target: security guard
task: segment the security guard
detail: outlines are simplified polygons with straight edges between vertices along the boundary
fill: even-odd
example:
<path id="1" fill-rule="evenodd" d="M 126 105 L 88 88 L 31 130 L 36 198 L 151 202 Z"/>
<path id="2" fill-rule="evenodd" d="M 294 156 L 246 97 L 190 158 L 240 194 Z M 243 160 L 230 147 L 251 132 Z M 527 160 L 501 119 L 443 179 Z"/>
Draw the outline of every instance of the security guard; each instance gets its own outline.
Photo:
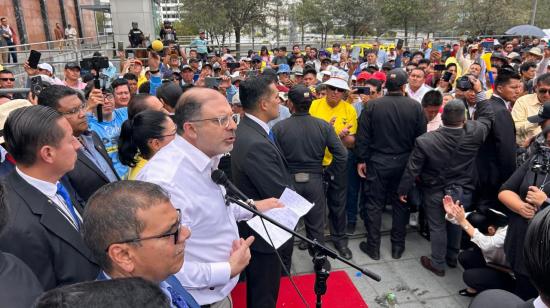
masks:
<path id="1" fill-rule="evenodd" d="M 277 123 L 273 128 L 276 141 L 288 163 L 289 170 L 293 177 L 294 187 L 299 194 L 315 205 L 304 217 L 307 237 L 315 240 L 324 245 L 325 207 L 325 196 L 323 186 L 323 167 L 322 163 L 326 147 L 334 157 L 325 172 L 329 174 L 335 174 L 342 173 L 345 168 L 347 159 L 347 152 L 331 125 L 325 121 L 311 116 L 308 111 L 314 97 L 308 88 L 302 84 L 292 87 L 288 94 L 289 102 L 293 115 L 289 118 Z"/>
<path id="2" fill-rule="evenodd" d="M 391 237 L 392 247 L 392 258 L 400 259 L 405 248 L 406 225 L 409 220 L 409 208 L 398 200 L 397 191 L 397 186 L 405 168 L 416 138 L 426 132 L 427 127 L 426 119 L 421 106 L 417 101 L 405 96 L 405 87 L 408 77 L 403 69 L 398 68 L 388 72 L 386 86 L 388 92 L 386 96 L 370 101 L 360 117 L 356 143 L 356 147 L 358 158 L 358 172 L 361 177 L 366 178 L 364 191 L 366 211 L 361 211 L 365 214 L 363 218 L 367 231 L 367 242 L 360 242 L 360 249 L 375 260 L 380 259 L 380 229 L 382 212 L 386 204 L 391 204 L 393 213 Z"/>
<path id="3" fill-rule="evenodd" d="M 137 48 L 142 42 L 144 38 L 144 34 L 143 33 L 138 27 L 138 23 L 136 22 L 132 22 L 132 28 L 129 32 L 128 37 L 132 48 Z"/>

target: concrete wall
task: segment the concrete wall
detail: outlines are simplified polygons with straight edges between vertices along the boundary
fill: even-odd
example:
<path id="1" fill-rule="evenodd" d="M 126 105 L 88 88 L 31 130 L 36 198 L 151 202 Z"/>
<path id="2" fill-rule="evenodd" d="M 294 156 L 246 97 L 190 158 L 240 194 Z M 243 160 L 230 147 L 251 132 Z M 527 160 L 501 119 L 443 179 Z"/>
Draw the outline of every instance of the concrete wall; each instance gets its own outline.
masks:
<path id="1" fill-rule="evenodd" d="M 110 0 L 111 9 L 111 13 L 113 32 L 115 36 L 115 42 L 123 41 L 125 46 L 129 46 L 128 33 L 130 31 L 132 22 L 138 22 L 138 26 L 143 32 L 145 36 L 150 36 L 151 40 L 153 40 L 159 35 L 155 31 L 155 23 L 153 15 L 158 15 L 157 10 L 153 11 L 153 1 L 117 0 Z"/>

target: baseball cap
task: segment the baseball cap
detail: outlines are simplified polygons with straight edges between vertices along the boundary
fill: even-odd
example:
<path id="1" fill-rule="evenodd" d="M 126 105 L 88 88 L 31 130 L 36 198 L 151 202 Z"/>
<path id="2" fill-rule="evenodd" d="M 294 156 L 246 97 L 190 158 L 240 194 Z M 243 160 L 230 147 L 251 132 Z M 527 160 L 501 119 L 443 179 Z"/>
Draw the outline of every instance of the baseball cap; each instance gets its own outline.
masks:
<path id="1" fill-rule="evenodd" d="M 69 62 L 65 64 L 65 69 L 69 69 L 78 68 L 80 70 L 81 70 L 80 65 L 76 62 Z"/>
<path id="2" fill-rule="evenodd" d="M 357 81 L 366 80 L 368 80 L 372 78 L 372 75 L 369 73 L 365 71 L 363 72 L 361 72 L 357 77 Z"/>
<path id="3" fill-rule="evenodd" d="M 15 110 L 20 108 L 32 106 L 32 105 L 28 100 L 20 99 L 15 99 L 17 100 L 12 100 L 0 105 L 0 130 L 3 131 L 5 123 L 10 113 Z M 0 143 L 4 143 L 5 141 L 2 133 L 0 137 Z"/>
<path id="4" fill-rule="evenodd" d="M 303 68 L 299 67 L 295 67 L 292 69 L 292 73 L 295 75 L 299 76 L 303 76 Z"/>
<path id="5" fill-rule="evenodd" d="M 550 100 L 549 102 L 545 102 L 541 108 L 540 109 L 537 115 L 534 115 L 527 118 L 530 123 L 540 123 L 546 120 L 550 119 Z"/>
<path id="6" fill-rule="evenodd" d="M 382 66 L 382 70 L 389 70 L 393 69 L 393 64 L 389 62 L 385 62 Z"/>
<path id="7" fill-rule="evenodd" d="M 253 61 L 251 62 L 261 62 L 262 60 L 262 58 L 258 55 L 254 55 L 251 60 Z"/>
<path id="8" fill-rule="evenodd" d="M 463 76 L 459 78 L 458 78 L 456 82 L 456 88 L 460 90 L 466 91 L 472 89 L 473 89 L 473 85 L 469 78 L 467 76 Z"/>
<path id="9" fill-rule="evenodd" d="M 388 90 L 396 90 L 400 87 L 404 85 L 408 82 L 408 76 L 406 72 L 406 71 L 401 68 L 396 68 L 391 70 L 387 73 L 386 80 L 386 86 Z"/>
<path id="10" fill-rule="evenodd" d="M 286 73 L 290 73 L 290 68 L 288 64 L 280 64 L 278 69 L 277 74 Z"/>
<path id="11" fill-rule="evenodd" d="M 182 72 L 187 69 L 189 70 L 193 70 L 192 69 L 189 65 L 183 65 L 182 64 L 181 69 Z"/>
<path id="12" fill-rule="evenodd" d="M 288 99 L 294 104 L 299 105 L 303 105 L 309 103 L 310 105 L 313 99 L 313 95 L 309 89 L 309 88 L 304 85 L 300 84 L 294 86 L 289 90 L 288 95 Z"/>
<path id="13" fill-rule="evenodd" d="M 239 61 L 240 62 L 242 61 L 247 62 L 251 62 L 252 60 L 251 58 L 247 57 L 241 57 Z"/>
<path id="14" fill-rule="evenodd" d="M 386 82 L 386 79 L 387 77 L 385 73 L 381 71 L 378 71 L 372 74 L 372 78 L 378 80 L 382 82 Z"/>
<path id="15" fill-rule="evenodd" d="M 48 72 L 53 73 L 53 68 L 50 64 L 46 63 L 42 63 L 37 65 L 38 69 L 50 71 Z"/>
<path id="16" fill-rule="evenodd" d="M 337 69 L 331 72 L 331 74 L 330 79 L 323 83 L 326 85 L 345 90 L 350 90 L 349 86 L 348 85 L 348 80 L 349 78 L 347 73 L 341 70 Z"/>

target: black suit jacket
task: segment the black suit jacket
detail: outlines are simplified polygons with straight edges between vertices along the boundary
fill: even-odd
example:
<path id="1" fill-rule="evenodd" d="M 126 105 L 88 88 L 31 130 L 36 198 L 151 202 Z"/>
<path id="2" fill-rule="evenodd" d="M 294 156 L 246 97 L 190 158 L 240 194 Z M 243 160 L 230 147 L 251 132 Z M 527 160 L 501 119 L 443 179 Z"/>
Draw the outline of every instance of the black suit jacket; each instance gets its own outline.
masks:
<path id="1" fill-rule="evenodd" d="M 485 107 L 480 105 L 488 104 L 488 107 L 492 108 L 494 115 L 494 119 L 492 128 L 484 143 L 480 149 L 477 158 L 477 167 L 479 182 L 479 187 L 485 190 L 489 189 L 498 191 L 501 185 L 512 175 L 516 168 L 516 155 L 515 126 L 510 112 L 506 107 L 505 102 L 500 98 L 493 96 L 485 101 L 478 103 L 478 109 Z"/>
<path id="2" fill-rule="evenodd" d="M 84 203 L 90 198 L 92 194 L 104 185 L 108 184 L 109 180 L 105 174 L 96 166 L 94 162 L 87 157 L 83 148 L 82 148 L 77 151 L 77 160 L 74 169 L 66 174 L 71 184 Z M 107 162 L 117 177 L 118 180 L 119 178 L 113 166 L 111 159 L 108 154 L 103 143 L 95 132 L 89 132 L 91 133 L 95 148 Z"/>
<path id="3" fill-rule="evenodd" d="M 236 141 L 232 152 L 231 165 L 233 180 L 236 186 L 251 199 L 258 200 L 274 197 L 279 198 L 285 189 L 291 186 L 291 177 L 287 168 L 287 164 L 281 152 L 277 146 L 269 140 L 266 132 L 261 126 L 249 118 L 245 116 L 238 126 L 236 133 Z M 274 251 L 272 247 L 268 244 L 257 234 L 253 231 L 243 222 L 240 226 L 241 235 L 245 237 L 253 234 L 256 238 L 251 248 L 258 251 L 266 253 Z"/>
<path id="4" fill-rule="evenodd" d="M 50 199 L 34 187 L 29 184 L 14 170 L 4 181 L 9 212 L 9 220 L 5 230 L 0 236 L 0 250 L 15 255 L 28 265 L 37 277 L 45 291 L 61 285 L 71 284 L 84 281 L 93 280 L 98 276 L 99 268 L 92 255 L 91 251 L 86 247 L 80 234 L 57 209 Z M 66 186 L 72 196 L 75 207 L 78 211 L 82 212 L 82 207 L 74 198 L 74 194 L 71 190 L 70 186 Z"/>

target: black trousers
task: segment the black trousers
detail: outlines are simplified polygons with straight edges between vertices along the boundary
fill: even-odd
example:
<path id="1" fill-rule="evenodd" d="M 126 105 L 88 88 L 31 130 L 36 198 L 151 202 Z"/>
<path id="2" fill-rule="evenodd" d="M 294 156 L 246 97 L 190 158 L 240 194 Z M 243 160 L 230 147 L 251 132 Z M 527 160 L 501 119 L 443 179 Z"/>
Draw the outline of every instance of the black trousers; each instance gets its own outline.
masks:
<path id="1" fill-rule="evenodd" d="M 329 214 L 329 223 L 331 238 L 335 246 L 342 247 L 347 245 L 348 239 L 346 233 L 346 215 L 347 181 L 347 168 L 337 174 L 333 175 L 331 179 L 327 181 L 327 188 L 326 197 Z"/>
<path id="2" fill-rule="evenodd" d="M 276 306 L 279 290 L 280 280 L 282 268 L 279 259 L 275 253 L 262 253 L 255 250 L 251 250 L 251 259 L 249 264 L 245 269 L 247 285 L 247 308 L 275 308 Z M 292 254 L 293 246 L 293 240 L 291 239 L 278 249 L 284 263 L 289 263 Z M 290 264 L 285 264 L 285 265 L 290 273 Z"/>
<path id="3" fill-rule="evenodd" d="M 476 246 L 473 250 L 466 250 L 461 252 L 458 256 L 458 260 L 464 269 L 463 278 L 464 283 L 478 292 L 481 292 L 488 289 L 503 289 L 511 292 L 514 291 L 515 282 L 511 275 L 493 268 L 488 267 L 480 249 Z"/>
<path id="4" fill-rule="evenodd" d="M 304 221 L 306 229 L 306 236 L 310 239 L 314 239 L 321 244 L 325 244 L 324 232 L 324 228 L 326 221 L 326 214 L 325 197 L 322 174 L 309 174 L 310 178 L 308 182 L 296 182 L 293 178 L 293 182 L 296 192 L 310 202 L 314 204 L 313 208 L 304 216 Z"/>
<path id="5" fill-rule="evenodd" d="M 364 187 L 364 193 L 366 200 L 364 205 L 363 218 L 367 232 L 367 245 L 370 250 L 379 250 L 380 246 L 380 236 L 381 221 L 383 210 L 386 204 L 392 205 L 392 223 L 391 238 L 392 246 L 405 248 L 406 226 L 409 220 L 409 207 L 398 200 L 397 192 L 397 188 L 407 162 L 409 153 L 401 155 L 394 156 L 375 154 L 378 156 L 373 156 L 367 164 L 367 177 Z"/>
<path id="6" fill-rule="evenodd" d="M 14 47 L 10 47 L 9 49 L 11 57 L 12 57 L 13 63 L 18 63 L 16 48 Z M 14 46 L 13 40 L 12 42 L 11 40 L 6 42 L 7 44 L 7 46 Z M 8 63 L 10 63 L 10 59 L 8 55 Z"/>

